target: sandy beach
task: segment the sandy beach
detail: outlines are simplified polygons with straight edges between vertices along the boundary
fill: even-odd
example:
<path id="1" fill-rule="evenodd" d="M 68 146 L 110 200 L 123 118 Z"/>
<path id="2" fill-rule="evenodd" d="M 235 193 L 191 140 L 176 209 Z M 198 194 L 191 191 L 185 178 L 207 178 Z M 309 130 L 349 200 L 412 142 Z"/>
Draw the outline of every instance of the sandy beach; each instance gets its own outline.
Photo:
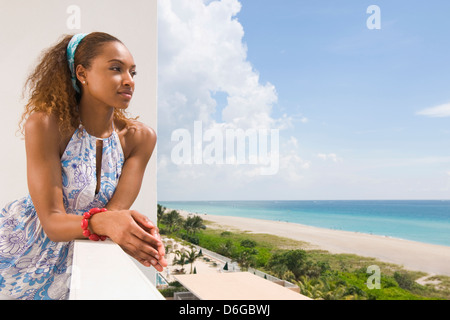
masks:
<path id="1" fill-rule="evenodd" d="M 269 234 L 309 243 L 308 249 L 322 249 L 334 253 L 350 253 L 362 256 L 375 258 L 381 261 L 397 264 L 409 270 L 422 271 L 431 274 L 446 275 L 450 276 L 450 247 L 423 243 L 412 241 L 362 233 L 325 229 L 293 223 L 246 218 L 205 214 L 198 214 L 203 219 L 223 228 L 236 229 L 253 233 Z M 182 216 L 186 217 L 191 213 L 181 210 L 177 210 Z"/>

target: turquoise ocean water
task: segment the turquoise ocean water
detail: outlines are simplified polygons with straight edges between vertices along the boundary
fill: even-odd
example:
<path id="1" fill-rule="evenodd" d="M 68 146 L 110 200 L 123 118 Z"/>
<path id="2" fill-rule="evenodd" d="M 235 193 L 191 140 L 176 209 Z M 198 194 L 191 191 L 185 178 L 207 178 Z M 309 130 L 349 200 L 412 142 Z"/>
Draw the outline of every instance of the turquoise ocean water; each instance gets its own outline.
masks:
<path id="1" fill-rule="evenodd" d="M 355 201 L 349 200 L 328 200 L 308 201 L 163 201 L 157 202 L 167 208 L 184 210 L 197 213 L 228 216 L 234 216 L 269 220 L 290 222 L 330 229 L 360 232 L 441 245 L 450 246 L 450 200 L 359 200 Z"/>

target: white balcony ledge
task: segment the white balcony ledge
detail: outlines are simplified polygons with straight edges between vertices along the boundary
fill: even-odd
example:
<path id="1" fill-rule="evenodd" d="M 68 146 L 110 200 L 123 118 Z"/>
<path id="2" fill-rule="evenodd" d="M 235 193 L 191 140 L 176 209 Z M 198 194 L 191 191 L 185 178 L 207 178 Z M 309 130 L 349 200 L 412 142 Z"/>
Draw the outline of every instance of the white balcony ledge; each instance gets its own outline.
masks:
<path id="1" fill-rule="evenodd" d="M 74 244 L 74 250 L 72 276 L 69 300 L 165 300 L 162 295 L 138 267 L 131 257 L 126 254 L 120 247 L 111 241 L 97 242 L 85 240 L 76 240 Z"/>

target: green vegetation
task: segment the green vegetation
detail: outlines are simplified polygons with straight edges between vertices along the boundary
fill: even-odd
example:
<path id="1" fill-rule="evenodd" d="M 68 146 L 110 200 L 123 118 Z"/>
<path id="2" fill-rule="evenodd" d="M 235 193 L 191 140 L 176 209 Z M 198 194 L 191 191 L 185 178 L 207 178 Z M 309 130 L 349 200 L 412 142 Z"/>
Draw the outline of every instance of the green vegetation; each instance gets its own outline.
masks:
<path id="1" fill-rule="evenodd" d="M 425 273 L 406 271 L 399 266 L 382 262 L 372 258 L 368 258 L 350 254 L 331 254 L 325 251 L 315 250 L 307 250 L 307 244 L 297 241 L 265 234 L 253 234 L 236 230 L 224 230 L 218 229 L 196 216 L 185 219 L 175 210 L 168 211 L 162 206 L 159 226 L 161 234 L 166 234 L 174 238 L 185 240 L 230 258 L 238 263 L 243 270 L 252 267 L 299 286 L 301 293 L 314 299 L 337 300 L 357 299 L 396 300 L 450 299 L 450 277 L 444 276 L 433 276 L 427 280 L 434 281 L 424 285 L 417 284 L 416 280 L 426 275 Z M 374 265 L 380 269 L 379 288 L 370 288 L 372 272 L 367 268 Z"/>
<path id="2" fill-rule="evenodd" d="M 161 289 L 159 290 L 162 295 L 166 298 L 169 298 L 174 296 L 174 293 L 179 292 L 188 292 L 188 290 L 182 286 L 179 282 L 175 281 L 170 283 L 169 284 L 168 288 Z"/>
<path id="3" fill-rule="evenodd" d="M 180 265 L 183 271 L 184 271 L 184 265 L 189 264 L 191 265 L 190 269 L 190 273 L 193 273 L 193 265 L 196 259 L 201 256 L 201 253 L 198 253 L 195 247 L 191 246 L 190 251 L 180 250 L 176 250 L 175 253 L 176 259 L 175 257 L 174 264 L 176 265 Z"/>

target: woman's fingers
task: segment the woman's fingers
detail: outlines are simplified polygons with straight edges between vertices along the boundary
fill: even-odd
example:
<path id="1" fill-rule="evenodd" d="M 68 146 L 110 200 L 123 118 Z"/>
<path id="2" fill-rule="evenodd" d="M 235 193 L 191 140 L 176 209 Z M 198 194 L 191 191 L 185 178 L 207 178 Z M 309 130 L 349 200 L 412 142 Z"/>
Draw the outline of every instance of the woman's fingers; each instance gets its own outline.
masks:
<path id="1" fill-rule="evenodd" d="M 132 215 L 138 225 L 137 228 L 133 228 L 133 234 L 136 238 L 138 244 L 137 245 L 138 250 L 145 254 L 149 256 L 148 258 L 142 258 L 146 262 L 142 263 L 147 266 L 149 262 L 155 269 L 159 271 L 163 271 L 163 267 L 166 267 L 168 264 L 164 257 L 165 253 L 165 249 L 160 237 L 159 233 L 159 229 L 145 216 L 135 212 L 133 212 Z"/>
<path id="2" fill-rule="evenodd" d="M 163 267 L 167 267 L 168 265 L 168 264 L 164 256 L 162 256 L 158 261 L 159 265 Z"/>
<path id="3" fill-rule="evenodd" d="M 148 261 L 151 259 L 147 259 L 141 258 L 135 255 L 135 252 L 133 251 L 128 250 L 126 247 L 122 247 L 123 250 L 129 255 L 134 258 L 142 264 L 147 267 L 158 264 L 156 260 L 154 260 Z"/>
<path id="4" fill-rule="evenodd" d="M 156 268 L 158 264 L 159 256 L 157 251 L 151 247 L 143 244 L 139 239 L 135 238 L 129 242 L 125 244 L 120 245 L 125 252 L 137 260 L 142 264 L 147 267 L 153 266 Z"/>
<path id="5" fill-rule="evenodd" d="M 159 233 L 158 227 L 154 225 L 148 217 L 136 211 L 132 210 L 131 212 L 130 210 L 131 215 L 136 222 L 143 228 L 147 231 L 151 232 L 155 232 Z"/>
<path id="6" fill-rule="evenodd" d="M 131 215 L 138 225 L 142 228 L 144 232 L 140 232 L 139 234 L 135 234 L 137 237 L 145 241 L 151 241 L 151 245 L 156 245 L 160 256 L 165 256 L 165 250 L 159 232 L 159 228 L 153 224 L 147 216 L 143 215 L 136 211 L 131 211 Z M 149 239 L 148 236 L 148 232 L 154 239 Z M 155 238 L 157 241 L 155 242 L 154 240 Z"/>
<path id="7" fill-rule="evenodd" d="M 134 210 L 127 211 L 120 213 L 121 219 L 113 219 L 115 226 L 113 229 L 116 230 L 118 236 L 111 239 L 121 246 L 121 247 L 125 252 L 137 260 L 146 267 L 152 266 L 159 271 L 163 271 L 163 267 L 167 267 L 167 262 L 164 257 L 165 250 L 159 234 L 159 229 L 145 216 Z M 128 221 L 123 220 L 128 215 Z M 118 221 L 122 219 L 122 223 Z"/>

